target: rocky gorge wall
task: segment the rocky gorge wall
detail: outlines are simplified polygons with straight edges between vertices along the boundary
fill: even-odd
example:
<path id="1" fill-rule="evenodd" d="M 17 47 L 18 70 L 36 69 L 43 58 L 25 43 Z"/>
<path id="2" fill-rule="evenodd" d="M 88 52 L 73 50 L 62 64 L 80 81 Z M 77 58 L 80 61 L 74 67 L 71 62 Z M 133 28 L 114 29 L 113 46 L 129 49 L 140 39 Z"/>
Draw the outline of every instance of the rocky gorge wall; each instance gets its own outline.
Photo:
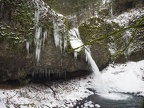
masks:
<path id="1" fill-rule="evenodd" d="M 41 11 L 40 15 L 40 19 L 39 26 L 41 26 L 42 30 L 40 34 L 41 38 L 39 39 L 42 39 L 45 30 L 47 29 L 47 35 L 48 39 L 46 40 L 45 45 L 41 46 L 40 60 L 38 63 L 35 57 L 36 45 L 34 41 L 33 41 L 35 37 L 35 28 L 34 11 L 38 9 L 36 7 L 35 9 L 35 4 L 30 1 L 24 2 L 16 1 L 18 0 L 12 1 L 2 1 L 4 0 L 0 1 L 0 14 L 0 24 L 1 22 L 0 41 L 0 81 L 15 80 L 20 80 L 18 81 L 25 80 L 26 76 L 35 77 L 44 77 L 46 78 L 47 76 L 53 78 L 51 79 L 59 78 L 58 75 L 59 74 L 61 79 L 62 78 L 69 78 L 84 75 L 92 73 L 91 72 L 89 65 L 86 61 L 84 52 L 79 54 L 77 59 L 74 58 L 73 52 L 71 47 L 69 43 L 65 51 L 61 53 L 60 46 L 56 47 L 54 37 L 53 30 L 54 30 L 53 26 L 52 19 L 57 19 L 58 15 L 53 11 L 47 7 L 47 6 L 44 2 L 40 1 L 38 5 L 41 7 L 40 10 Z M 100 62 L 99 61 L 98 65 L 102 70 L 108 63 L 109 62 L 104 63 Z M 102 54 L 98 54 L 97 58 L 101 58 L 102 59 L 105 54 L 100 53 Z M 59 73 L 57 74 L 52 74 L 54 73 Z M 64 76 L 66 72 L 66 76 L 64 77 Z M 41 8 L 44 7 L 46 8 Z"/>
<path id="2" fill-rule="evenodd" d="M 0 24 L 1 22 L 0 29 L 0 81 L 15 80 L 24 80 L 27 76 L 33 77 L 35 80 L 40 79 L 49 79 L 50 76 L 52 80 L 53 79 L 57 79 L 62 78 L 62 79 L 75 77 L 90 74 L 91 70 L 88 63 L 86 61 L 85 55 L 82 50 L 78 55 L 77 59 L 74 58 L 73 50 L 70 44 L 68 39 L 67 42 L 67 46 L 65 50 L 63 50 L 64 44 L 62 41 L 62 51 L 60 46 L 56 46 L 55 43 L 54 34 L 53 19 L 58 23 L 63 21 L 66 29 L 69 29 L 78 25 L 71 25 L 73 22 L 68 21 L 68 19 L 59 14 L 54 11 L 42 1 L 36 2 L 39 0 L 31 1 L 25 1 L 21 2 L 16 0 L 10 0 L 6 1 L 2 0 L 0 2 Z M 93 12 L 94 8 L 88 12 L 84 12 L 84 14 L 80 12 L 82 14 L 76 14 L 79 16 L 80 24 L 79 28 L 82 41 L 86 44 L 90 44 L 86 42 L 94 38 L 95 33 L 97 38 L 98 37 L 105 35 L 111 31 L 115 28 L 121 28 L 116 24 L 113 25 L 105 23 L 101 18 L 94 18 L 90 19 L 83 23 L 80 23 L 86 20 L 83 17 L 86 13 L 88 17 L 93 16 L 92 12 Z M 107 43 L 111 40 L 107 39 L 104 43 L 99 42 L 95 43 L 91 46 L 91 53 L 100 70 L 104 69 L 109 63 L 111 59 L 111 57 Z M 35 12 L 39 12 L 40 18 L 37 27 L 41 29 L 39 41 L 41 44 L 37 46 L 35 41 L 36 39 L 36 22 L 37 18 Z M 143 59 L 143 50 L 138 51 L 138 53 L 134 52 L 128 56 L 129 60 L 139 60 Z M 38 63 L 36 57 L 36 51 L 37 47 L 40 48 L 40 59 Z M 117 62 L 126 61 L 125 56 L 120 56 L 117 60 Z M 65 39 L 63 36 L 69 37 L 67 32 L 62 32 L 64 34 L 61 39 Z M 117 8 L 118 14 L 122 12 L 127 9 L 121 10 L 116 6 Z M 47 35 L 47 40 L 43 40 L 45 32 Z M 93 6 L 90 2 L 90 6 L 93 7 Z M 143 33 L 143 28 L 140 32 Z M 103 13 L 101 17 L 103 18 Z"/>

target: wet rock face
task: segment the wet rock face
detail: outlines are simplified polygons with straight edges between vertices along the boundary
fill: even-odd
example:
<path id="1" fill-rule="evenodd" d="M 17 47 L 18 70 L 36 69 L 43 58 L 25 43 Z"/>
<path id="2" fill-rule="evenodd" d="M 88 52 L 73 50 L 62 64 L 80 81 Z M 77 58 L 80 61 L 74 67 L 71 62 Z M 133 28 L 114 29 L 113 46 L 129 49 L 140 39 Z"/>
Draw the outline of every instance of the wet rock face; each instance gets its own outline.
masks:
<path id="1" fill-rule="evenodd" d="M 28 74 L 29 74 L 28 68 L 29 70 L 29 65 L 30 61 L 25 59 L 25 58 L 12 57 L 0 56 L 0 81 L 15 80 L 24 79 L 24 77 Z"/>
<path id="2" fill-rule="evenodd" d="M 113 8 L 114 14 L 118 15 L 119 14 L 120 14 L 133 8 L 137 8 L 142 7 L 144 6 L 144 1 L 142 0 L 115 0 L 113 3 Z"/>
<path id="3" fill-rule="evenodd" d="M 140 51 L 133 52 L 128 56 L 128 60 L 133 61 L 139 61 L 144 59 L 144 50 L 138 50 Z"/>
<path id="4" fill-rule="evenodd" d="M 105 24 L 107 23 L 104 23 L 102 19 L 98 18 L 93 18 L 91 19 L 90 19 L 81 25 L 79 28 L 81 36 L 82 39 L 85 44 L 88 44 L 91 39 L 97 38 L 101 36 L 103 36 L 111 30 L 108 30 L 108 25 Z M 108 47 L 106 43 L 107 42 L 103 42 L 101 45 L 99 42 L 95 41 L 94 43 L 89 43 L 92 44 L 90 50 L 91 48 L 91 53 L 93 58 L 101 71 L 103 69 L 109 64 L 110 60 L 110 53 L 108 49 Z M 101 32 L 102 31 L 104 32 Z"/>
<path id="5" fill-rule="evenodd" d="M 32 63 L 31 59 L 26 58 L 26 55 L 21 53 L 21 51 L 20 51 L 16 53 L 15 54 L 10 51 L 9 47 L 9 43 L 5 41 L 6 42 L 0 42 L 0 82 L 2 81 L 13 80 L 22 79 L 28 74 L 29 74 L 28 68 L 29 69 L 31 65 L 32 67 Z"/>
<path id="6" fill-rule="evenodd" d="M 47 44 L 42 51 L 41 55 L 41 59 L 39 63 L 37 64 L 40 66 L 47 66 L 51 68 L 59 68 L 68 70 L 70 72 L 79 70 L 83 69 L 81 70 L 89 70 L 89 67 L 87 62 L 86 61 L 84 53 L 79 54 L 77 59 L 74 58 L 74 55 L 72 51 L 71 53 L 68 49 L 68 48 L 63 52 L 61 52 L 60 48 L 55 46 L 54 41 L 53 35 L 52 34 L 48 40 L 47 39 Z"/>
<path id="7" fill-rule="evenodd" d="M 108 67 L 108 65 L 110 61 L 110 53 L 106 44 L 97 44 L 97 43 L 93 45 L 91 49 L 92 56 L 98 66 L 100 70 L 103 70 L 107 65 Z"/>
<path id="8" fill-rule="evenodd" d="M 43 50 L 42 51 L 40 62 L 36 64 L 36 61 L 34 57 L 34 53 L 30 53 L 31 56 L 28 59 L 26 54 L 24 55 L 17 55 L 18 53 L 14 55 L 11 55 L 4 51 L 0 53 L 0 81 L 15 80 L 24 80 L 25 78 L 26 77 L 30 75 L 33 76 L 32 79 L 38 81 L 42 79 L 40 78 L 44 78 L 46 80 L 63 79 L 68 78 L 66 79 L 73 78 L 74 78 L 78 76 L 86 75 L 91 73 L 91 71 L 89 67 L 87 62 L 85 60 L 85 56 L 84 54 L 80 54 L 78 57 L 78 59 L 74 59 L 73 54 L 73 53 L 68 54 L 70 53 L 61 54 L 60 49 L 55 47 L 54 42 L 52 43 L 47 44 Z M 48 42 L 50 42 L 51 39 L 54 40 L 52 39 L 54 38 L 50 38 Z M 50 78 L 50 79 L 48 78 L 49 76 Z"/>
<path id="9" fill-rule="evenodd" d="M 41 53 L 40 60 L 37 64 L 36 62 L 35 55 L 35 46 L 33 40 L 32 41 L 30 45 L 30 48 L 29 55 L 27 55 L 26 46 L 26 39 L 22 36 L 26 36 L 25 35 L 19 36 L 23 39 L 17 44 L 15 44 L 15 46 L 11 48 L 11 43 L 12 41 L 12 46 L 14 42 L 18 42 L 20 41 L 10 40 L 10 42 L 9 42 L 7 37 L 2 38 L 0 37 L 0 81 L 15 80 L 19 80 L 23 79 L 24 80 L 26 76 L 32 75 L 34 71 L 30 71 L 34 68 L 40 68 L 37 70 L 42 70 L 46 69 L 43 67 L 51 68 L 49 69 L 54 70 L 58 69 L 60 70 L 59 72 L 64 79 L 64 74 L 65 72 L 67 73 L 66 77 L 69 78 L 73 78 L 77 76 L 81 76 L 86 74 L 90 74 L 91 72 L 87 62 L 86 62 L 84 53 L 80 54 L 79 54 L 77 59 L 74 59 L 74 57 L 73 52 L 70 52 L 66 50 L 65 52 L 61 52 L 59 47 L 56 47 L 54 43 L 53 30 L 49 30 L 49 36 L 47 40 L 46 41 L 45 45 L 42 49 Z M 21 30 L 26 29 L 22 26 L 24 22 L 20 22 L 10 21 L 9 16 L 8 14 L 4 15 L 5 11 L 1 10 L 0 11 L 2 12 L 0 22 L 5 23 L 9 26 L 9 27 L 11 27 L 3 31 L 6 33 L 13 32 L 16 34 L 13 36 L 17 36 L 18 33 L 14 30 L 10 28 L 19 27 L 20 29 Z M 57 72 L 53 71 L 50 71 L 51 76 L 53 76 L 52 79 L 57 79 Z M 11 11 L 9 7 L 9 9 L 5 10 L 12 15 L 14 14 L 14 11 Z M 40 71 L 35 72 L 39 74 L 35 75 L 37 76 L 41 75 L 45 72 L 41 71 Z M 35 29 L 31 32 L 33 33 L 30 38 L 33 39 L 35 34 L 34 35 Z M 0 4 L 1 7 L 4 4 Z M 27 35 L 27 32 L 23 33 Z M 46 22 L 41 22 L 44 23 L 48 23 Z M 1 26 L 0 25 L 0 30 L 1 30 Z M 0 36 L 1 36 L 1 31 L 0 32 Z M 13 38 L 11 39 L 15 39 L 15 37 Z M 67 70 L 64 72 L 63 70 Z M 19 29 L 16 30 L 19 31 Z M 6 8 L 6 3 L 5 6 Z"/>

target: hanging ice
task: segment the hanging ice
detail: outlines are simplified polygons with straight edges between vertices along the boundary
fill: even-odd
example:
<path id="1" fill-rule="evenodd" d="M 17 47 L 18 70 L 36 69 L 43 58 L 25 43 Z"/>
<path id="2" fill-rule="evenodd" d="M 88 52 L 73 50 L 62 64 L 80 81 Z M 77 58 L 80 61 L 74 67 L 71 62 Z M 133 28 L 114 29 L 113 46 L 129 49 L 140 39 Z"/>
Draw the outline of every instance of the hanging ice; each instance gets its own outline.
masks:
<path id="1" fill-rule="evenodd" d="M 113 2 L 111 2 L 110 5 L 110 15 L 112 19 L 113 17 Z"/>
<path id="2" fill-rule="evenodd" d="M 29 56 L 29 49 L 30 43 L 27 39 L 26 44 L 27 56 Z"/>
<path id="3" fill-rule="evenodd" d="M 62 20 L 60 19 L 58 19 L 58 21 L 53 20 L 53 24 L 54 34 L 54 39 L 56 47 L 58 47 L 59 45 L 61 52 L 64 52 L 66 47 L 67 47 L 67 39 L 65 25 L 64 25 Z"/>
<path id="4" fill-rule="evenodd" d="M 69 31 L 70 38 L 69 36 L 70 39 L 70 43 L 72 47 L 74 50 L 74 57 L 77 58 L 77 53 L 81 51 L 83 44 L 83 43 L 80 38 L 79 32 L 77 28 L 74 28 Z"/>
<path id="5" fill-rule="evenodd" d="M 43 47 L 44 47 L 46 39 L 49 37 L 47 37 L 48 33 L 47 35 L 48 31 L 46 29 L 43 34 Z"/>
<path id="6" fill-rule="evenodd" d="M 60 38 L 59 32 L 59 28 L 56 22 L 54 21 L 53 20 L 53 24 L 54 28 L 53 26 L 54 30 L 54 38 L 56 47 L 59 46 Z"/>
<path id="7" fill-rule="evenodd" d="M 42 42 L 41 37 L 42 27 L 36 27 L 35 39 L 36 51 L 36 59 L 38 63 L 40 58 L 41 46 Z"/>
<path id="8" fill-rule="evenodd" d="M 39 26 L 39 21 L 40 13 L 38 3 L 37 5 L 37 10 L 35 10 L 35 38 L 34 42 L 35 40 L 36 49 L 35 54 L 37 63 L 38 62 L 39 62 L 40 57 L 41 47 L 42 42 L 40 41 L 42 41 L 41 38 L 42 27 Z"/>

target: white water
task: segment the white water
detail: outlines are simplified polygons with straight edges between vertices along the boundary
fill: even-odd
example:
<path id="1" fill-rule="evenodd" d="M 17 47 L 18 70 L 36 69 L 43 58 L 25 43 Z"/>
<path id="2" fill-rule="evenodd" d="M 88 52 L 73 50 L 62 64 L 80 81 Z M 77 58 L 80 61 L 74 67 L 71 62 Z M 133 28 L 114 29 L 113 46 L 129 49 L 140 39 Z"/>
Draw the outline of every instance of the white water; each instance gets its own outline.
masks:
<path id="1" fill-rule="evenodd" d="M 104 85 L 101 75 L 101 74 L 96 64 L 91 55 L 90 50 L 88 47 L 88 46 L 83 46 L 83 44 L 82 40 L 81 40 L 78 28 L 74 28 L 69 31 L 70 37 L 70 42 L 73 49 L 75 49 L 74 52 L 74 56 L 76 59 L 78 54 L 82 49 L 84 47 L 85 51 L 86 59 L 90 65 L 93 72 L 93 76 L 94 78 L 93 82 L 92 82 L 95 87 L 94 88 L 96 89 L 97 93 L 102 93 L 107 94 L 108 92 L 107 87 L 106 89 L 106 85 Z"/>
<path id="2" fill-rule="evenodd" d="M 19 105 L 22 108 L 30 108 L 37 107 L 41 108 L 48 107 L 53 107 L 68 108 L 72 107 L 76 104 L 76 100 L 80 100 L 89 96 L 93 94 L 94 93 L 90 91 L 86 88 L 92 88 L 96 89 L 99 94 L 101 96 L 104 98 L 115 100 L 124 100 L 133 98 L 131 96 L 119 93 L 113 93 L 114 92 L 135 93 L 135 94 L 139 92 L 141 94 L 137 94 L 144 96 L 144 82 L 142 79 L 144 76 L 144 60 L 139 62 L 131 62 L 124 64 L 117 64 L 108 66 L 104 71 L 103 69 L 102 75 L 99 71 L 96 65 L 91 56 L 90 52 L 88 48 L 85 49 L 85 54 L 87 55 L 87 59 L 91 66 L 93 71 L 96 71 L 90 76 L 88 76 L 84 78 L 71 80 L 61 84 L 52 84 L 52 86 L 34 85 L 27 86 L 20 89 L 12 90 L 0 90 L 0 96 L 1 94 L 0 101 L 0 105 L 4 108 L 8 108 L 5 106 L 10 106 L 10 108 L 14 108 L 15 105 Z M 103 92 L 99 92 L 99 90 L 104 87 L 100 87 L 103 85 L 98 85 L 96 84 L 99 83 L 99 79 L 96 78 L 98 77 L 102 77 L 104 85 L 107 85 L 107 90 L 111 92 L 111 93 L 105 93 L 105 89 Z M 85 104 L 85 107 L 92 105 L 93 105 L 93 103 L 87 102 L 87 104 Z M 101 106 L 96 104 L 96 106 L 100 107 Z M 76 39 L 75 39 L 75 41 L 81 41 Z"/>
<path id="3" fill-rule="evenodd" d="M 85 48 L 85 53 L 87 57 L 87 59 L 90 65 L 93 72 L 93 76 L 94 78 L 93 82 L 92 82 L 95 87 L 94 88 L 96 89 L 97 93 L 107 94 L 108 92 L 106 85 L 103 83 L 103 80 L 100 72 L 96 64 L 91 55 L 89 51 Z"/>
<path id="4" fill-rule="evenodd" d="M 93 93 L 86 89 L 89 88 L 95 88 L 96 85 L 96 89 L 100 89 L 99 84 L 97 88 L 97 83 L 100 81 L 96 81 L 98 76 L 96 76 L 102 73 L 96 73 L 100 71 L 96 71 L 94 70 L 99 70 L 98 69 L 92 58 L 89 50 L 86 50 L 86 57 L 91 66 L 95 66 L 92 69 L 95 71 L 92 75 L 87 77 L 83 79 L 75 79 L 71 81 L 67 81 L 66 83 L 57 85 L 59 84 L 53 84 L 52 86 L 34 85 L 27 86 L 20 89 L 10 90 L 0 90 L 0 106 L 3 108 L 8 108 L 6 107 L 14 108 L 18 105 L 19 107 L 24 108 L 30 108 L 37 107 L 42 108 L 53 107 L 68 108 L 73 107 L 74 103 L 75 104 L 76 100 L 80 100 L 92 94 L 94 94 Z M 110 65 L 104 70 L 103 71 L 101 76 L 103 80 L 104 85 L 108 85 L 107 86 L 108 91 L 113 92 L 136 93 L 135 94 L 139 92 L 138 96 L 139 95 L 140 95 L 144 96 L 144 81 L 141 79 L 144 78 L 144 61 L 139 61 L 141 62 L 131 62 L 124 64 L 120 64 Z M 110 94 L 106 93 L 107 94 L 101 95 L 105 98 L 107 98 L 117 100 L 129 99 L 130 97 L 126 95 L 111 93 Z M 75 39 L 72 41 L 73 45 L 72 43 L 73 48 L 76 48 L 77 44 L 80 46 L 82 45 L 80 40 L 80 44 L 76 41 L 74 41 Z M 40 55 L 40 51 L 38 50 L 40 47 L 38 47 L 36 53 L 38 59 Z M 45 39 L 45 35 L 40 43 L 44 43 Z M 88 104 L 93 105 L 93 103 L 87 102 Z M 42 34 L 43 33 L 39 33 L 39 30 L 35 30 L 38 31 L 38 34 Z M 101 106 L 96 104 L 97 108 Z M 40 35 L 36 35 L 36 37 L 39 37 Z M 54 93 L 56 93 L 56 96 L 54 96 Z M 40 45 L 41 46 L 41 44 L 37 44 L 38 46 Z M 29 45 L 27 46 L 27 50 Z M 102 94 L 104 93 L 99 92 Z M 121 21 L 123 20 L 118 20 Z M 78 54 L 78 49 L 77 52 Z"/>
<path id="5" fill-rule="evenodd" d="M 20 106 L 20 108 L 35 108 L 33 107 L 45 108 L 49 107 L 51 108 L 55 107 L 64 108 L 71 108 L 76 104 L 76 100 L 81 100 L 93 94 L 93 93 L 88 90 L 87 88 L 93 88 L 94 86 L 92 83 L 95 77 L 91 76 L 88 76 L 84 78 L 76 79 L 75 79 L 61 83 L 58 84 L 53 82 L 54 83 L 50 86 L 38 85 L 31 85 L 23 87 L 19 89 L 11 90 L 0 90 L 0 104 L 2 108 L 8 108 L 5 106 L 9 106 L 11 108 L 15 108 L 15 104 Z M 136 95 L 139 95 L 144 96 L 144 82 L 141 77 L 144 77 L 144 60 L 141 61 L 137 62 L 129 62 L 125 64 L 121 64 L 109 65 L 106 69 L 102 71 L 102 76 L 104 84 L 107 85 L 108 89 L 111 93 L 102 95 L 103 98 L 115 100 L 124 100 L 129 99 L 129 101 L 132 97 L 131 96 L 118 93 L 113 93 L 114 92 L 135 93 L 139 92 L 141 93 Z M 87 108 L 87 106 L 93 105 L 95 104 L 88 101 L 87 101 L 83 108 Z M 94 105 L 99 107 L 103 104 L 97 105 L 98 104 Z M 129 72 L 128 74 L 126 73 Z M 53 94 L 56 93 L 55 95 Z"/>
<path id="6" fill-rule="evenodd" d="M 96 64 L 91 55 L 90 50 L 87 46 L 83 47 L 85 48 L 86 59 L 90 65 L 93 72 L 93 74 L 91 76 L 93 80 L 91 82 L 93 86 L 92 85 L 93 90 L 94 88 L 98 94 L 104 98 L 110 99 L 113 100 L 122 100 L 131 99 L 132 97 L 128 95 L 120 93 L 115 93 L 117 92 L 121 92 L 121 90 L 117 91 L 112 91 L 116 89 L 111 90 L 112 88 L 112 86 L 110 90 L 110 88 L 111 87 L 107 86 L 112 84 L 110 81 L 109 83 L 111 84 L 109 84 L 106 82 L 110 80 L 112 81 L 114 80 L 113 84 L 114 83 L 116 82 L 113 78 L 115 77 L 108 77 L 111 79 L 107 79 L 104 73 L 102 75 L 100 72 Z M 132 92 L 134 90 L 131 88 L 138 88 L 140 83 L 137 83 L 137 81 L 138 81 L 136 76 L 132 73 L 130 73 L 130 69 L 126 74 L 123 75 L 127 77 L 126 78 L 125 80 L 123 79 L 120 80 L 118 79 L 122 77 L 117 78 L 118 81 L 120 81 L 119 84 L 117 83 L 118 84 L 114 84 L 117 89 L 116 85 L 118 86 L 119 85 L 122 88 L 126 88 L 128 87 L 129 92 Z M 74 28 L 69 32 L 71 37 L 70 36 L 70 41 L 71 45 L 74 49 L 78 47 L 75 52 L 78 53 L 82 50 L 82 47 L 81 47 L 83 44 L 80 38 L 79 33 L 77 28 Z M 132 79 L 128 84 L 123 81 L 127 81 L 126 80 L 129 75 Z M 132 80 L 136 83 L 132 83 L 136 86 L 127 85 L 129 84 L 133 81 Z M 110 73 L 111 72 L 107 72 L 107 74 L 106 75 Z M 142 87 L 143 89 L 144 87 L 144 86 Z M 126 83 L 126 87 L 125 85 Z M 130 91 L 131 89 L 132 91 Z M 134 92 L 136 92 L 135 90 Z"/>

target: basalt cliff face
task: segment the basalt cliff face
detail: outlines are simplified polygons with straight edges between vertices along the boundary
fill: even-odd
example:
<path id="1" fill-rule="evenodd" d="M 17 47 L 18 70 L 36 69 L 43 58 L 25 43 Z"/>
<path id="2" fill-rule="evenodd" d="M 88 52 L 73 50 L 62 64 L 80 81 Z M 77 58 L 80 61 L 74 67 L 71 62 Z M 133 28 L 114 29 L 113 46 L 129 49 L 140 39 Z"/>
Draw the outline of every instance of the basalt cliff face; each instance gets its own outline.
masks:
<path id="1" fill-rule="evenodd" d="M 43 41 L 45 41 L 45 43 L 41 44 L 40 49 L 40 57 L 38 62 L 36 57 L 35 57 L 38 52 L 36 52 L 37 45 L 35 43 L 35 24 L 36 24 L 34 16 L 35 10 L 38 10 L 36 1 L 25 1 L 25 2 L 14 0 L 16 1 L 12 1 L 10 0 L 6 1 L 2 0 L 1 2 L 0 0 L 0 24 L 1 22 L 0 30 L 1 28 L 0 35 L 0 81 L 17 80 L 21 81 L 22 80 L 29 76 L 32 77 L 36 78 L 37 77 L 42 79 L 43 77 L 46 79 L 51 76 L 51 79 L 68 78 L 76 78 L 74 77 L 90 74 L 91 72 L 89 65 L 86 60 L 85 54 L 81 52 L 78 56 L 76 60 L 76 58 L 74 58 L 73 51 L 69 43 L 70 42 L 67 42 L 67 46 L 65 50 L 60 48 L 60 46 L 56 46 L 55 43 L 54 35 L 53 20 L 57 19 L 62 16 L 60 15 L 59 15 L 49 8 L 44 2 L 40 1 L 38 5 L 39 5 L 40 9 L 39 22 L 38 26 L 41 26 L 41 36 L 42 36 L 47 33 L 47 39 Z M 98 61 L 97 65 L 102 69 L 108 64 L 106 63 L 100 63 Z M 102 59 L 104 55 L 105 54 L 98 54 L 98 58 L 100 57 L 102 62 L 105 59 Z M 47 7 L 49 11 L 45 12 L 45 10 Z M 40 39 L 42 40 L 45 38 L 43 37 Z M 45 8 L 42 9 L 43 5 Z M 47 32 L 44 31 L 47 30 Z M 64 19 L 63 17 L 62 20 Z"/>
<path id="2" fill-rule="evenodd" d="M 86 28 L 85 21 L 99 12 L 104 19 L 105 17 L 102 15 L 110 15 L 110 6 L 106 9 L 105 9 L 104 14 L 101 14 L 100 9 L 103 4 L 99 1 L 93 2 L 95 1 L 85 1 L 83 5 L 77 5 L 77 2 L 72 6 L 76 8 L 70 12 L 62 9 L 58 9 L 61 5 L 65 5 L 65 7 L 71 7 L 68 3 L 64 3 L 66 4 L 56 2 L 54 5 L 52 2 L 45 0 L 45 2 L 41 0 L 26 0 L 28 1 L 23 0 L 17 1 L 19 0 L 1 0 L 0 3 L 0 81 L 17 80 L 25 80 L 26 77 L 31 77 L 35 80 L 42 79 L 48 80 L 53 79 L 57 79 L 74 78 L 78 76 L 86 75 L 92 73 L 89 64 L 88 64 L 83 50 L 78 55 L 77 59 L 74 57 L 73 50 L 71 47 L 69 40 L 68 30 L 74 27 L 80 26 L 79 27 L 82 41 L 86 44 L 89 39 L 93 37 L 91 36 L 96 33 L 100 37 L 102 32 L 96 32 L 100 30 L 107 30 L 102 34 L 104 35 L 109 32 L 111 25 L 107 24 L 104 29 L 100 28 L 97 28 L 98 30 L 92 32 Z M 91 46 L 91 53 L 100 70 L 104 69 L 108 65 L 110 61 L 111 57 L 107 43 L 102 44 L 100 43 L 96 43 Z M 113 2 L 114 14 L 116 13 L 119 14 L 129 9 L 124 0 L 120 2 Z M 60 31 L 62 35 L 58 45 L 56 45 L 56 40 L 54 36 L 54 20 L 59 25 Z M 143 59 L 143 50 L 138 51 L 138 53 L 134 52 L 128 56 L 129 60 L 139 60 Z M 116 62 L 126 61 L 125 56 L 120 57 Z M 122 9 L 118 8 L 117 4 L 123 4 L 126 8 Z M 57 11 L 66 15 L 66 17 L 61 15 L 57 13 L 50 8 L 54 8 Z M 139 4 L 144 3 L 141 0 Z M 90 36 L 88 38 L 87 36 L 90 32 Z M 96 26 L 95 24 L 88 25 L 91 26 L 92 25 Z M 76 12 L 78 8 L 79 12 Z M 101 19 L 96 19 L 99 21 Z M 64 43 L 66 39 L 66 44 Z M 45 3 L 46 1 L 48 5 Z"/>

